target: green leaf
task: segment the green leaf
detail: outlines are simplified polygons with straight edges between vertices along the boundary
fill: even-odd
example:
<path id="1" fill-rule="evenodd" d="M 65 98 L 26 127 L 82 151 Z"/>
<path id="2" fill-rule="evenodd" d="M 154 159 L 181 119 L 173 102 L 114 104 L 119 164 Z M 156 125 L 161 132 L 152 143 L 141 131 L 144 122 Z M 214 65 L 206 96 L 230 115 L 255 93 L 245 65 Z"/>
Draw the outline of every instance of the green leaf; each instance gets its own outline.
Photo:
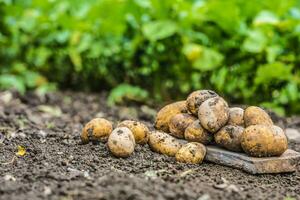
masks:
<path id="1" fill-rule="evenodd" d="M 160 40 L 171 36 L 177 32 L 178 28 L 175 22 L 168 20 L 160 20 L 156 21 L 152 21 L 144 24 L 142 28 L 143 33 L 147 39 L 151 40 L 152 41 Z"/>
<path id="2" fill-rule="evenodd" d="M 268 24 L 273 25 L 275 25 L 279 23 L 279 20 L 277 16 L 273 13 L 269 11 L 261 11 L 255 18 L 253 22 L 254 25 L 257 26 Z"/>
<path id="3" fill-rule="evenodd" d="M 0 88 L 5 89 L 9 89 L 14 88 L 20 92 L 21 93 L 25 93 L 25 89 L 26 90 L 24 81 L 19 77 L 14 75 L 6 74 L 2 74 L 4 75 L 0 75 Z"/>
<path id="4" fill-rule="evenodd" d="M 266 47 L 267 41 L 267 37 L 261 31 L 257 30 L 252 30 L 254 31 L 249 31 L 247 38 L 244 41 L 243 46 L 242 44 L 242 49 L 248 52 L 253 53 L 261 53 L 264 49 Z"/>
<path id="5" fill-rule="evenodd" d="M 210 71 L 215 69 L 220 66 L 224 58 L 222 54 L 217 51 L 210 48 L 204 47 L 202 46 L 201 54 L 193 63 L 193 68 L 197 69 L 201 71 Z"/>

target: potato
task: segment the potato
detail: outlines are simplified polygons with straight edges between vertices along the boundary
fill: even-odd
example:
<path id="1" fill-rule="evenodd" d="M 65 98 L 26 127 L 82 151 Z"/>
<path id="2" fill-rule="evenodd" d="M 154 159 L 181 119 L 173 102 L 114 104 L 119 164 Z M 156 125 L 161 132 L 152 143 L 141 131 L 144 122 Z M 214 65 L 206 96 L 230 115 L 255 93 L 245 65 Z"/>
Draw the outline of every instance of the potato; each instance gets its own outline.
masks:
<path id="1" fill-rule="evenodd" d="M 181 148 L 182 144 L 179 140 L 166 133 L 159 131 L 155 131 L 150 133 L 148 143 L 151 149 L 156 152 L 170 156 L 175 156 L 175 155 L 180 148 Z"/>
<path id="2" fill-rule="evenodd" d="M 89 141 L 98 142 L 98 141 L 102 142 L 106 142 L 108 137 L 112 131 L 113 127 L 111 122 L 103 118 L 95 118 L 86 124 L 82 131 L 81 135 L 81 139 L 83 143 L 88 143 Z"/>
<path id="3" fill-rule="evenodd" d="M 202 163 L 203 160 L 206 154 L 206 149 L 204 145 L 200 143 L 195 142 L 191 142 L 182 146 L 176 154 L 175 156 L 177 161 L 185 163 L 193 164 L 197 164 Z"/>
<path id="4" fill-rule="evenodd" d="M 242 152 L 243 151 L 241 145 L 241 139 L 244 129 L 244 128 L 239 126 L 227 125 L 219 130 L 218 132 L 214 134 L 215 143 L 231 151 L 240 152 Z"/>
<path id="5" fill-rule="evenodd" d="M 170 120 L 169 125 L 170 134 L 178 138 L 184 138 L 184 133 L 186 128 L 192 123 L 196 120 L 198 120 L 193 116 L 192 115 L 185 113 L 181 113 L 183 114 L 177 114 L 173 116 Z"/>
<path id="6" fill-rule="evenodd" d="M 187 98 L 186 102 L 187 108 L 193 115 L 197 116 L 198 114 L 198 109 L 202 103 L 208 99 L 213 97 L 217 97 L 218 95 L 214 91 L 210 90 L 199 90 L 191 93 Z"/>
<path id="7" fill-rule="evenodd" d="M 148 140 L 149 130 L 147 126 L 140 122 L 135 121 L 131 120 L 125 120 L 118 124 L 118 127 L 126 127 L 130 129 L 134 136 L 136 144 L 143 144 L 147 143 Z"/>
<path id="8" fill-rule="evenodd" d="M 269 115 L 262 109 L 258 107 L 254 106 L 249 106 L 245 111 L 244 116 L 245 126 L 247 127 L 253 125 L 273 125 L 273 123 Z"/>
<path id="9" fill-rule="evenodd" d="M 210 133 L 202 127 L 199 120 L 196 120 L 188 126 L 185 130 L 184 134 L 184 138 L 188 141 L 193 142 L 198 142 L 204 144 L 209 144 L 213 139 L 213 134 Z"/>
<path id="10" fill-rule="evenodd" d="M 135 146 L 135 141 L 134 136 L 130 129 L 129 129 L 126 127 L 119 127 L 115 129 L 114 129 L 110 135 L 108 139 L 108 147 L 110 151 L 114 156 L 119 157 L 128 157 L 133 153 Z"/>
<path id="11" fill-rule="evenodd" d="M 227 122 L 229 118 L 229 110 L 227 102 L 222 98 L 220 97 L 213 97 L 203 102 L 199 108 L 198 117 L 202 126 L 203 127 L 207 130 L 212 133 L 214 133 L 224 126 Z"/>
<path id="12" fill-rule="evenodd" d="M 155 123 L 155 128 L 164 132 L 169 132 L 169 122 L 172 116 L 173 116 L 180 113 L 187 113 L 186 102 L 184 101 L 180 101 L 167 105 L 164 107 L 157 113 Z"/>
<path id="13" fill-rule="evenodd" d="M 256 157 L 262 157 L 279 156 L 287 150 L 288 144 L 286 136 L 282 129 L 280 127 L 271 125 L 251 125 L 245 129 L 242 135 L 241 145 L 243 149 L 248 155 Z"/>
<path id="14" fill-rule="evenodd" d="M 228 125 L 240 126 L 244 127 L 244 110 L 242 108 L 236 107 L 231 107 L 233 108 L 229 108 L 229 116 Z"/>

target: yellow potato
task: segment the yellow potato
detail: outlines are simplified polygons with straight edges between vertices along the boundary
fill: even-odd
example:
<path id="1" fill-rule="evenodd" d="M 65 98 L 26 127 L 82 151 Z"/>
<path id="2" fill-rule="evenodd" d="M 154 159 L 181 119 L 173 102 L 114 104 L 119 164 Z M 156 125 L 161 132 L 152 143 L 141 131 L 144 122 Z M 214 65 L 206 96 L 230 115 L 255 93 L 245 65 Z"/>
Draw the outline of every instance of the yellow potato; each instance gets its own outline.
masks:
<path id="1" fill-rule="evenodd" d="M 111 122 L 105 119 L 101 118 L 95 118 L 86 124 L 82 131 L 81 135 L 81 139 L 83 143 L 88 143 L 89 141 L 98 142 L 98 141 L 102 142 L 106 142 L 108 137 L 112 131 L 113 127 Z"/>
<path id="2" fill-rule="evenodd" d="M 166 155 L 171 156 L 175 156 L 175 155 L 180 148 L 181 148 L 182 144 L 179 140 L 166 133 L 159 131 L 155 131 L 150 133 L 148 143 L 151 149 L 156 152 Z"/>
<path id="3" fill-rule="evenodd" d="M 208 99 L 213 97 L 217 97 L 218 95 L 214 91 L 210 90 L 199 90 L 191 93 L 188 97 L 186 101 L 187 108 L 193 115 L 197 116 L 198 114 L 198 109 L 202 103 Z"/>
<path id="4" fill-rule="evenodd" d="M 240 126 L 244 127 L 244 110 L 242 108 L 236 107 L 231 107 L 233 108 L 229 108 L 229 116 L 228 125 Z"/>
<path id="5" fill-rule="evenodd" d="M 245 126 L 247 127 L 253 125 L 273 125 L 273 123 L 269 115 L 262 109 L 258 107 L 254 106 L 249 106 L 245 111 L 244 116 Z"/>
<path id="6" fill-rule="evenodd" d="M 173 116 L 170 120 L 169 125 L 170 135 L 171 135 L 178 138 L 184 138 L 184 133 L 186 128 L 192 123 L 196 120 L 198 120 L 193 116 L 192 115 L 185 113 L 181 113 L 183 114 L 177 114 Z"/>
<path id="7" fill-rule="evenodd" d="M 242 135 L 241 145 L 243 149 L 248 155 L 256 157 L 262 157 L 279 156 L 287 150 L 288 144 L 286 136 L 284 132 L 280 127 L 271 125 L 251 125 L 245 129 L 243 134 Z"/>
<path id="8" fill-rule="evenodd" d="M 126 127 L 130 129 L 134 136 L 136 144 L 143 144 L 147 143 L 148 140 L 149 130 L 147 126 L 140 122 L 135 121 L 131 120 L 125 120 L 118 124 L 118 127 Z"/>
<path id="9" fill-rule="evenodd" d="M 214 134 L 214 137 L 216 144 L 225 148 L 232 151 L 238 152 L 242 152 L 241 141 L 242 136 L 244 129 L 244 128 L 239 126 L 227 125 L 219 130 L 218 132 Z"/>
<path id="10" fill-rule="evenodd" d="M 206 149 L 204 145 L 200 143 L 195 142 L 191 142 L 182 146 L 176 154 L 175 156 L 177 161 L 185 163 L 193 164 L 197 164 L 202 163 L 203 160 L 206 154 Z"/>
<path id="11" fill-rule="evenodd" d="M 222 98 L 220 97 L 212 97 L 214 98 L 210 98 L 204 102 L 203 102 L 199 108 L 198 117 L 203 128 L 204 128 L 209 131 L 209 132 L 214 133 L 224 126 L 228 121 L 229 117 L 229 110 L 227 102 Z"/>
<path id="12" fill-rule="evenodd" d="M 213 141 L 213 134 L 210 133 L 202 127 L 199 121 L 200 120 L 196 120 L 185 129 L 184 136 L 187 141 L 194 142 L 198 142 L 204 144 L 208 144 Z"/>
<path id="13" fill-rule="evenodd" d="M 129 129 L 126 127 L 120 127 L 113 130 L 108 139 L 108 147 L 110 151 L 114 156 L 119 157 L 128 157 L 133 153 L 135 146 L 135 141 L 134 136 L 130 129 Z"/>
<path id="14" fill-rule="evenodd" d="M 187 113 L 186 102 L 184 101 L 179 101 L 165 106 L 157 113 L 155 123 L 155 128 L 164 132 L 169 132 L 169 122 L 172 116 L 173 116 L 180 113 Z"/>

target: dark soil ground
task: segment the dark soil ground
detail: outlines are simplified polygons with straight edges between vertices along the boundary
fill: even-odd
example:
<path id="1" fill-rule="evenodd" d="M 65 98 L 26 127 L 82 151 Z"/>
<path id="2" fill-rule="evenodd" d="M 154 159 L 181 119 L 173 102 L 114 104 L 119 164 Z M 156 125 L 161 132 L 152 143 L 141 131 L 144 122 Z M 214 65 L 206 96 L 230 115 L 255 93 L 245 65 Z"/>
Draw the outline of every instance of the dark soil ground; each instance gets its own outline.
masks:
<path id="1" fill-rule="evenodd" d="M 289 199 L 289 197 L 300 200 L 300 165 L 295 173 L 271 175 L 250 175 L 242 171 L 205 162 L 201 165 L 190 165 L 177 163 L 173 157 L 169 157 L 152 152 L 148 146 L 137 146 L 133 155 L 126 159 L 118 159 L 110 154 L 105 144 L 80 145 L 80 134 L 83 124 L 95 117 L 104 117 L 117 122 L 122 119 L 138 119 L 145 122 L 150 127 L 153 121 L 154 110 L 146 106 L 136 106 L 107 108 L 105 94 L 98 95 L 66 92 L 47 95 L 43 97 L 39 97 L 33 94 L 28 94 L 23 97 L 15 93 L 3 92 L 0 95 L 0 199 L 61 199 L 65 200 L 72 199 L 191 199 L 197 200 L 220 199 Z M 279 126 L 287 126 L 300 127 L 299 118 L 283 119 L 273 116 Z M 25 156 L 17 155 L 18 145 L 23 147 L 27 150 Z M 300 151 L 300 145 L 290 143 L 290 147 L 295 150 Z M 226 188 L 219 187 L 224 181 L 232 185 Z"/>

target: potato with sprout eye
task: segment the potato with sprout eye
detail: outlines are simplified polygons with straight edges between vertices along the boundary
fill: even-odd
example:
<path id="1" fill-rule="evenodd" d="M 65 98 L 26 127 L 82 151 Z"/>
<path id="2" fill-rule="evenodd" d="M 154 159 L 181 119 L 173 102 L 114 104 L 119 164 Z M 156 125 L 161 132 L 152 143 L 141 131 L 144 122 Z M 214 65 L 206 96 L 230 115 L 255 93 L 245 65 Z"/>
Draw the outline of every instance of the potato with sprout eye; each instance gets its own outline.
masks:
<path id="1" fill-rule="evenodd" d="M 180 162 L 192 164 L 197 164 L 202 163 L 203 160 L 206 154 L 206 149 L 204 145 L 200 143 L 195 142 L 191 142 L 182 146 L 176 154 L 175 156 L 177 161 Z"/>
<path id="2" fill-rule="evenodd" d="M 111 122 L 103 118 L 95 118 L 86 124 L 82 131 L 81 135 L 81 139 L 84 144 L 88 143 L 89 141 L 96 142 L 106 142 L 109 135 L 111 134 L 113 127 Z"/>
<path id="3" fill-rule="evenodd" d="M 255 106 L 251 106 L 247 108 L 246 109 L 244 115 L 245 126 L 247 127 L 253 125 L 273 125 L 273 123 L 270 117 L 267 113 L 267 112 L 260 108 L 260 107 Z"/>
<path id="4" fill-rule="evenodd" d="M 211 90 L 198 90 L 193 92 L 187 97 L 186 104 L 187 108 L 193 115 L 197 116 L 198 114 L 198 109 L 203 102 L 210 98 L 217 97 L 218 95 L 218 94 Z"/>
<path id="5" fill-rule="evenodd" d="M 134 136 L 136 144 L 143 144 L 147 143 L 148 140 L 149 130 L 147 126 L 140 122 L 135 121 L 131 120 L 125 120 L 118 124 L 118 127 L 126 127 L 130 129 Z"/>
<path id="6" fill-rule="evenodd" d="M 184 137 L 187 141 L 192 142 L 198 142 L 206 145 L 213 141 L 213 134 L 210 133 L 202 127 L 199 121 L 200 120 L 196 120 L 186 128 L 184 133 Z"/>
<path id="7" fill-rule="evenodd" d="M 179 101 L 165 106 L 157 113 L 155 121 L 155 128 L 164 132 L 169 132 L 169 122 L 172 117 L 177 114 L 182 113 L 187 113 L 186 102 L 184 101 Z"/>
<path id="8" fill-rule="evenodd" d="M 229 117 L 229 110 L 227 102 L 222 98 L 220 97 L 213 97 L 203 102 L 199 108 L 198 117 L 202 126 L 203 127 L 207 130 L 212 133 L 214 133 L 224 126 L 228 121 Z"/>
<path id="9" fill-rule="evenodd" d="M 170 134 L 175 137 L 180 138 L 184 138 L 184 133 L 186 128 L 197 119 L 193 116 L 189 114 L 185 113 L 181 114 L 177 114 L 173 116 L 170 120 L 169 125 Z"/>
<path id="10" fill-rule="evenodd" d="M 110 151 L 114 156 L 119 157 L 124 157 L 122 158 L 128 157 L 133 153 L 135 146 L 135 141 L 134 136 L 130 129 L 129 129 L 126 127 L 120 127 L 113 130 L 108 139 L 108 147 Z"/>
<path id="11" fill-rule="evenodd" d="M 214 137 L 216 144 L 227 149 L 231 151 L 240 152 L 242 152 L 243 151 L 241 145 L 241 140 L 244 129 L 244 128 L 239 126 L 227 125 L 219 130 L 218 132 L 214 134 Z"/>
<path id="12" fill-rule="evenodd" d="M 229 116 L 228 125 L 240 126 L 244 127 L 244 110 L 242 108 L 236 107 L 231 107 L 233 108 L 229 108 Z"/>

